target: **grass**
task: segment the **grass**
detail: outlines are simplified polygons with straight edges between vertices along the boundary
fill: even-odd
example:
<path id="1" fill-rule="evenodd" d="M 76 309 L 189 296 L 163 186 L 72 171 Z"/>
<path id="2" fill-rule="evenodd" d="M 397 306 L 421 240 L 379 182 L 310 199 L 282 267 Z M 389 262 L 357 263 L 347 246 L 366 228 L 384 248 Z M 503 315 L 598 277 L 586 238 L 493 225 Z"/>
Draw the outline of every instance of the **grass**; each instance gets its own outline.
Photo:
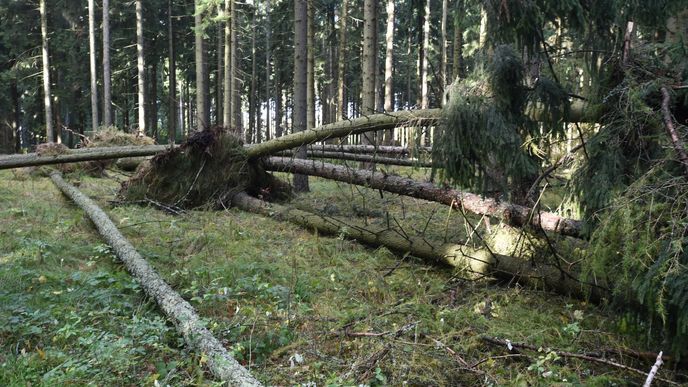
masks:
<path id="1" fill-rule="evenodd" d="M 488 280 L 470 281 L 447 267 L 429 266 L 410 257 L 399 257 L 384 248 L 369 248 L 340 237 L 323 236 L 296 226 L 235 210 L 212 212 L 191 212 L 173 217 L 151 208 L 132 206 L 112 207 L 108 202 L 119 187 L 115 179 L 73 178 L 85 193 L 98 201 L 139 251 L 183 297 L 190 301 L 230 352 L 260 380 L 270 385 L 434 385 L 622 385 L 640 383 L 638 376 L 588 362 L 558 359 L 545 348 L 588 352 L 607 347 L 658 351 L 657 347 L 647 346 L 636 333 L 625 331 L 623 322 L 609 309 L 539 291 L 501 285 Z M 0 385 L 154 385 L 214 385 L 202 368 L 203 357 L 186 351 L 172 327 L 115 260 L 82 212 L 62 197 L 47 178 L 16 179 L 11 172 L 0 172 Z M 470 228 L 462 218 L 441 205 L 313 178 L 310 193 L 298 197 L 298 207 L 345 217 L 358 224 L 398 223 L 405 231 L 437 240 L 460 241 Z M 544 347 L 529 357 L 505 357 L 507 350 L 486 344 L 479 336 L 494 336 Z M 476 366 L 480 373 L 466 371 L 457 356 Z M 649 370 L 650 364 L 622 359 L 626 364 Z M 421 179 L 424 171 L 397 169 Z"/>

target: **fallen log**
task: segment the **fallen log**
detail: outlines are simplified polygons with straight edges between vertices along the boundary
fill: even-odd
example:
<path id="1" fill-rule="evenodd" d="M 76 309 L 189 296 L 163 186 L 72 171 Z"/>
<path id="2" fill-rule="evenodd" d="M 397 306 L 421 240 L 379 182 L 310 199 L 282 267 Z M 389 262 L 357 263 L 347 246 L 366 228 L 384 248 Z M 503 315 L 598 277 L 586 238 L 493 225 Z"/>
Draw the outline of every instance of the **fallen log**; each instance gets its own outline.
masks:
<path id="1" fill-rule="evenodd" d="M 351 134 L 358 134 L 370 131 L 389 129 L 403 124 L 426 125 L 436 122 L 441 117 L 441 109 L 404 111 L 360 117 L 352 120 L 340 121 L 309 130 L 291 134 L 258 144 L 246 145 L 248 158 L 255 158 L 298 147 L 302 145 L 333 138 L 344 137 Z M 110 159 L 130 157 L 151 156 L 164 151 L 169 146 L 163 145 L 153 145 L 149 146 L 135 146 L 88 148 L 67 150 L 63 153 L 51 155 L 42 155 L 34 153 L 4 156 L 0 156 L 0 170 L 21 167 L 68 163 L 82 161 Z"/>
<path id="2" fill-rule="evenodd" d="M 315 128 L 272 139 L 263 143 L 251 145 L 248 149 L 248 157 L 253 158 L 270 155 L 282 151 L 319 141 L 372 131 L 389 129 L 401 125 L 411 124 L 418 126 L 434 124 L 441 118 L 442 113 L 441 109 L 426 109 L 420 110 L 403 111 L 365 116 L 350 120 L 340 121 Z"/>
<path id="3" fill-rule="evenodd" d="M 484 248 L 477 248 L 465 245 L 448 243 L 441 244 L 405 234 L 402 230 L 362 228 L 334 217 L 325 216 L 260 200 L 243 193 L 233 196 L 232 204 L 240 209 L 296 224 L 308 229 L 331 235 L 342 235 L 369 245 L 384 246 L 395 252 L 407 253 L 430 262 L 447 264 L 478 276 L 491 276 L 509 281 L 516 279 L 520 282 L 536 287 L 549 289 L 562 294 L 599 301 L 606 293 L 606 289 L 601 285 L 592 285 L 579 281 L 573 269 L 569 272 L 549 264 L 536 264 L 531 260 L 496 253 Z"/>
<path id="4" fill-rule="evenodd" d="M 343 144 L 339 145 L 329 144 L 312 144 L 308 146 L 308 150 L 323 152 L 340 152 L 358 154 L 369 154 L 396 155 L 407 156 L 411 154 L 415 151 L 425 154 L 428 154 L 432 152 L 432 147 L 417 147 L 413 149 L 398 146 L 354 145 L 347 145 Z"/>
<path id="5" fill-rule="evenodd" d="M 135 249 L 121 233 L 103 210 L 98 207 L 96 203 L 82 193 L 76 188 L 65 181 L 58 172 L 53 172 L 50 176 L 55 185 L 87 214 L 103 237 L 111 247 L 119 259 L 123 262 L 127 269 L 137 280 L 147 295 L 155 300 L 165 315 L 172 320 L 178 331 L 190 347 L 208 357 L 207 365 L 212 374 L 219 380 L 233 386 L 258 386 L 262 385 L 247 370 L 236 361 L 206 327 L 191 305 L 172 289 Z"/>
<path id="6" fill-rule="evenodd" d="M 512 226 L 522 227 L 528 225 L 546 231 L 554 232 L 569 236 L 581 237 L 582 222 L 562 217 L 553 213 L 534 211 L 530 208 L 479 196 L 475 194 L 452 189 L 439 188 L 430 183 L 419 182 L 412 179 L 366 170 L 358 170 L 319 161 L 299 160 L 280 157 L 272 157 L 265 160 L 264 166 L 268 170 L 312 175 L 382 190 L 398 194 L 459 207 L 476 214 L 489 216 L 497 218 Z"/>
<path id="7" fill-rule="evenodd" d="M 424 160 L 415 160 L 406 158 L 388 157 L 376 156 L 378 155 L 333 152 L 327 151 L 314 151 L 308 150 L 307 154 L 309 158 L 346 160 L 389 165 L 420 167 L 432 167 L 432 163 Z M 276 155 L 280 156 L 293 157 L 296 152 L 289 150 L 280 152 Z"/>
<path id="8" fill-rule="evenodd" d="M 21 167 L 68 163 L 84 161 L 112 159 L 131 157 L 149 156 L 154 155 L 163 151 L 169 147 L 165 145 L 149 145 L 145 146 L 134 146 L 102 147 L 71 149 L 65 149 L 64 153 L 44 155 L 37 153 L 20 154 L 4 156 L 0 157 L 0 170 Z"/>

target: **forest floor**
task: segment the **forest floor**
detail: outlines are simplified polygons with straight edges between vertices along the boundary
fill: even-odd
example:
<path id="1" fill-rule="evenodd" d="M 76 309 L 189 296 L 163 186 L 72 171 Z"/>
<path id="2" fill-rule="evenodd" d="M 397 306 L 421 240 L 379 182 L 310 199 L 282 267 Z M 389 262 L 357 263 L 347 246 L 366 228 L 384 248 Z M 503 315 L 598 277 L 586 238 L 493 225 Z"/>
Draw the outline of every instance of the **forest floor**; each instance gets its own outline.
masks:
<path id="1" fill-rule="evenodd" d="M 211 329 L 237 359 L 266 385 L 459 385 L 634 385 L 643 382 L 643 375 L 584 360 L 561 358 L 548 348 L 573 352 L 589 352 L 609 348 L 657 351 L 631 330 L 611 308 L 487 279 L 469 280 L 459 271 L 394 254 L 384 248 L 369 248 L 341 237 L 322 236 L 299 227 L 235 209 L 212 212 L 191 211 L 177 217 L 142 206 L 114 206 L 110 203 L 125 176 L 111 172 L 109 178 L 72 176 L 68 179 L 102 206 L 138 250 L 181 295 L 193 304 Z M 0 385 L 215 385 L 203 369 L 204 357 L 188 352 L 172 327 L 112 255 L 87 218 L 54 187 L 48 178 L 5 171 L 0 172 Z M 336 216 L 359 225 L 394 222 L 406 232 L 436 240 L 459 241 L 470 229 L 464 219 L 446 206 L 311 177 L 311 193 L 299 196 L 292 205 Z M 518 354 L 482 340 L 483 335 L 527 343 L 542 349 Z M 612 356 L 615 360 L 647 372 L 654 361 Z M 399 168 L 395 171 L 425 179 L 425 171 Z"/>

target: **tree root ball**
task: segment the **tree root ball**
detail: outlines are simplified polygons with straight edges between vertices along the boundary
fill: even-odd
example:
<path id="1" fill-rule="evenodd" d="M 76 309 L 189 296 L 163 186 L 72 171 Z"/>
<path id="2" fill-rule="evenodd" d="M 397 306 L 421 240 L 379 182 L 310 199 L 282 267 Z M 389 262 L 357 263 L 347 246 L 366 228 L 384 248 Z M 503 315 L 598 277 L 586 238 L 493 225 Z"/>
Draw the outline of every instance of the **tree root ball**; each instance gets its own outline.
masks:
<path id="1" fill-rule="evenodd" d="M 194 132 L 182 145 L 160 154 L 140 165 L 135 175 L 129 180 L 123 183 L 119 193 L 120 200 L 133 202 L 152 201 L 168 206 L 189 209 L 214 209 L 230 207 L 232 196 L 243 191 L 265 200 L 286 200 L 292 196 L 291 185 L 278 179 L 264 170 L 261 159 L 249 161 L 241 140 L 223 127 L 215 127 L 200 131 Z"/>

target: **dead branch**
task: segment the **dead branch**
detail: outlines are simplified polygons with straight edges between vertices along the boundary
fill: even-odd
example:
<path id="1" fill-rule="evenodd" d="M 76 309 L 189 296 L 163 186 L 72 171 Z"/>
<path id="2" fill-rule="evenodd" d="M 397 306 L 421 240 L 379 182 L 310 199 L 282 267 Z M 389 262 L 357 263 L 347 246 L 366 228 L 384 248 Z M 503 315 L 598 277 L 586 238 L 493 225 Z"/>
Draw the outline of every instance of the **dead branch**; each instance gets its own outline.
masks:
<path id="1" fill-rule="evenodd" d="M 547 348 L 547 350 L 555 352 L 558 356 L 566 358 L 574 358 L 606 365 L 644 376 L 647 374 L 644 371 L 616 362 L 599 357 L 590 356 L 590 355 L 557 350 L 552 348 Z M 506 347 L 509 352 L 514 352 L 514 348 L 518 349 L 519 348 L 535 351 L 540 351 L 542 347 L 539 347 L 525 343 L 519 343 L 488 336 L 481 336 L 480 338 L 484 341 L 491 344 L 502 347 Z M 657 377 L 657 380 L 660 380 L 665 383 L 673 385 L 679 385 L 679 383 L 666 379 Z"/>
<path id="2" fill-rule="evenodd" d="M 661 92 L 663 97 L 661 109 L 664 123 L 678 157 L 682 163 L 688 175 L 688 154 L 686 154 L 686 149 L 674 126 L 673 120 L 670 109 L 671 95 L 666 87 L 661 87 Z"/>

